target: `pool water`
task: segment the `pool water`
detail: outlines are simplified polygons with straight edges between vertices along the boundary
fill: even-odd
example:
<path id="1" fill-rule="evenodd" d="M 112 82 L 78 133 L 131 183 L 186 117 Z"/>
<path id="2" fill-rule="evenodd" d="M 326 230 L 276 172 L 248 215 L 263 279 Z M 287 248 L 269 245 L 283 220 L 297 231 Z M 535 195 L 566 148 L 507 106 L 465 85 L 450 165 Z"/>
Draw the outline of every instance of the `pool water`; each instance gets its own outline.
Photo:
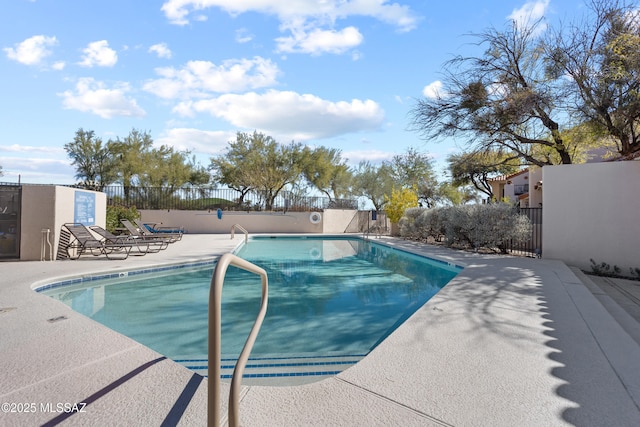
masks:
<path id="1" fill-rule="evenodd" d="M 252 238 L 237 251 L 237 255 L 265 269 L 269 278 L 269 297 L 267 314 L 251 355 L 250 367 L 265 370 L 264 365 L 284 365 L 284 371 L 298 370 L 301 365 L 314 366 L 304 371 L 334 374 L 356 362 L 374 348 L 458 273 L 460 268 L 356 238 L 277 238 Z M 142 275 L 50 289 L 43 292 L 69 305 L 77 311 L 201 373 L 206 373 L 208 302 L 213 265 L 204 267 L 166 271 L 161 274 Z M 241 350 L 260 306 L 261 288 L 260 277 L 232 266 L 228 270 L 223 289 L 222 308 L 222 356 L 231 365 Z"/>

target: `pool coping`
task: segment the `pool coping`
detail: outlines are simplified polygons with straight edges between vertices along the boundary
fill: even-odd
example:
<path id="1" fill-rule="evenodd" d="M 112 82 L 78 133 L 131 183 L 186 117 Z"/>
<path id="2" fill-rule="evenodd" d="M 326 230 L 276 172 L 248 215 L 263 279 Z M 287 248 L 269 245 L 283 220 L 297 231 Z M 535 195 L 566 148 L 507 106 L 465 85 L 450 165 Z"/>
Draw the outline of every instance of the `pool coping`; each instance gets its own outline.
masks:
<path id="1" fill-rule="evenodd" d="M 640 359 L 640 346 L 629 337 L 565 264 L 555 261 L 465 253 L 385 237 L 379 241 L 397 248 L 439 256 L 465 267 L 448 285 L 359 363 L 334 378 L 300 387 L 243 387 L 240 414 L 243 425 L 382 425 L 401 422 L 408 425 L 461 425 L 478 424 L 507 425 L 551 425 L 615 423 L 619 425 L 640 420 L 640 380 L 636 362 Z M 202 425 L 206 417 L 206 380 L 198 380 L 187 369 L 110 330 L 31 290 L 35 284 L 68 274 L 69 268 L 89 275 L 93 271 L 199 259 L 229 251 L 242 241 L 224 236 L 185 235 L 186 243 L 162 254 L 151 254 L 125 262 L 96 260 L 0 263 L 0 275 L 7 281 L 0 285 L 0 326 L 4 337 L 0 349 L 0 403 L 34 403 L 36 411 L 0 414 L 1 425 L 64 423 L 70 425 L 97 425 L 108 423 L 154 425 L 172 421 L 181 425 Z M 78 413 L 55 412 L 53 403 L 80 403 L 88 398 L 92 401 Z M 63 315 L 64 320 L 48 322 Z M 223 397 L 229 389 L 223 384 Z"/>

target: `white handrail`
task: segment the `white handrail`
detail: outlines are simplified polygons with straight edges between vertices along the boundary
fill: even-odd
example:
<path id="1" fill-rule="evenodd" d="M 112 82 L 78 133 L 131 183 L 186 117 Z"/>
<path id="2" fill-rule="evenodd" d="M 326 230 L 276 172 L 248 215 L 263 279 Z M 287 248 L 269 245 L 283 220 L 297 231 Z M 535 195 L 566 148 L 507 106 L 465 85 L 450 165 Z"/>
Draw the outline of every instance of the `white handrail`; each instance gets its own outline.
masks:
<path id="1" fill-rule="evenodd" d="M 244 232 L 245 236 L 245 243 L 247 243 L 248 239 L 248 232 L 245 228 L 238 224 L 234 224 L 231 228 L 231 239 L 233 239 L 235 235 L 235 230 L 236 228 Z"/>
<path id="2" fill-rule="evenodd" d="M 227 268 L 231 265 L 261 276 L 262 288 L 262 299 L 259 312 L 236 364 L 232 378 L 228 407 L 228 423 L 230 427 L 235 427 L 239 425 L 239 404 L 240 388 L 244 370 L 254 343 L 266 314 L 268 298 L 268 278 L 265 270 L 253 264 L 230 253 L 222 255 L 218 261 L 212 277 L 209 301 L 208 365 L 209 369 L 208 382 L 208 425 L 219 427 L 221 418 L 220 411 L 221 336 L 221 303 L 223 283 Z M 210 371 L 213 366 L 213 373 Z"/>

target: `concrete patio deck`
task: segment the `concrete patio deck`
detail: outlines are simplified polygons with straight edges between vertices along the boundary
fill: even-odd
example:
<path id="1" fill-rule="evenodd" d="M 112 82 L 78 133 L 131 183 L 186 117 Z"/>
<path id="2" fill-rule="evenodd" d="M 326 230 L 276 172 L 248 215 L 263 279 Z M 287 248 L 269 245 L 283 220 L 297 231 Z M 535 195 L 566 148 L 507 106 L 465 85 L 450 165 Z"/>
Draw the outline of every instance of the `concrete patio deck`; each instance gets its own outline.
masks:
<path id="1" fill-rule="evenodd" d="M 462 272 L 362 361 L 329 380 L 296 387 L 243 386 L 239 417 L 243 426 L 385 426 L 390 425 L 453 426 L 640 426 L 640 346 L 628 331 L 633 325 L 622 326 L 607 298 L 595 296 L 578 272 L 557 261 L 466 253 L 384 237 L 382 243 L 466 266 Z M 66 277 L 209 259 L 233 250 L 244 236 L 230 240 L 228 235 L 188 235 L 165 251 L 120 261 L 89 257 L 76 261 L 30 262 L 0 262 L 0 426 L 48 425 L 93 426 L 118 425 L 155 426 L 163 425 L 206 426 L 207 380 L 151 350 L 75 312 L 63 304 L 31 290 L 34 286 Z M 229 386 L 223 383 L 223 396 L 228 396 Z M 226 421 L 226 400 L 222 410 Z"/>

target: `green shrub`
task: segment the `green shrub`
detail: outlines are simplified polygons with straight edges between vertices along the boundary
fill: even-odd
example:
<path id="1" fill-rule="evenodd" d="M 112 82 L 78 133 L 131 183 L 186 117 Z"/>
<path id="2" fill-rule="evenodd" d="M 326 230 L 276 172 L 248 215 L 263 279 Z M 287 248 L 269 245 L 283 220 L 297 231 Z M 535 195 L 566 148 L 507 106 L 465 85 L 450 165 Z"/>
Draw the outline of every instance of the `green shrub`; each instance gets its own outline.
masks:
<path id="1" fill-rule="evenodd" d="M 118 205 L 114 206 L 107 206 L 106 219 L 106 229 L 114 234 L 117 228 L 122 228 L 121 219 L 127 219 L 132 221 L 141 217 L 139 213 L 135 207 L 128 208 L 121 206 Z"/>

